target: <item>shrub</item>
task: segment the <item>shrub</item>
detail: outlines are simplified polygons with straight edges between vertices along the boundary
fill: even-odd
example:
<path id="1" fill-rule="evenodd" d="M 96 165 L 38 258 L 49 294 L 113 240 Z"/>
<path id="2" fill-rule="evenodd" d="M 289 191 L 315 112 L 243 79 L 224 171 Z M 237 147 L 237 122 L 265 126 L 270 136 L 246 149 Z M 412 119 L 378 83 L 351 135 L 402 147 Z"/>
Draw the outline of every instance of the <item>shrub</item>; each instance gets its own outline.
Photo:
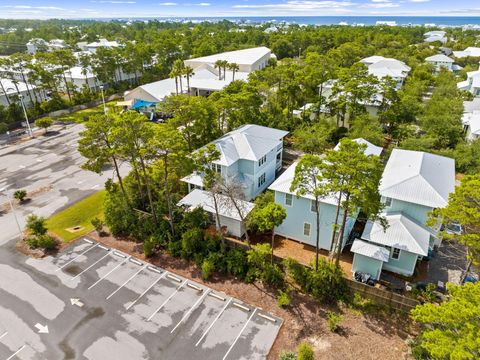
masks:
<path id="1" fill-rule="evenodd" d="M 170 241 L 167 246 L 167 251 L 174 257 L 180 257 L 182 253 L 182 242 L 180 241 Z"/>
<path id="2" fill-rule="evenodd" d="M 22 189 L 20 190 L 16 190 L 13 195 L 15 199 L 16 199 L 21 202 L 23 202 L 25 199 L 27 195 L 27 191 Z"/>
<path id="3" fill-rule="evenodd" d="M 47 233 L 47 229 L 45 225 L 45 218 L 37 216 L 37 215 L 32 214 L 27 217 L 27 222 L 26 227 L 31 234 L 38 236 L 44 235 Z"/>
<path id="4" fill-rule="evenodd" d="M 102 232 L 104 224 L 104 221 L 96 217 L 91 220 L 91 223 L 98 234 L 100 234 Z"/>
<path id="5" fill-rule="evenodd" d="M 36 248 L 40 248 L 46 250 L 50 250 L 54 249 L 57 245 L 57 243 L 54 238 L 46 234 L 42 235 L 29 237 L 25 239 L 25 241 L 29 247 L 33 249 Z"/>
<path id="6" fill-rule="evenodd" d="M 285 291 L 280 290 L 277 296 L 277 303 L 279 306 L 283 308 L 288 306 L 291 302 L 291 300 L 288 292 L 283 292 Z"/>
<path id="7" fill-rule="evenodd" d="M 208 280 L 212 273 L 215 269 L 215 265 L 213 261 L 212 260 L 207 258 L 208 259 L 204 259 L 201 268 L 201 276 L 203 280 Z"/>
<path id="8" fill-rule="evenodd" d="M 295 352 L 289 351 L 282 351 L 279 356 L 279 360 L 296 360 L 297 358 L 297 354 Z"/>
<path id="9" fill-rule="evenodd" d="M 208 224 L 208 213 L 199 206 L 191 211 L 187 211 L 182 213 L 181 226 L 186 230 L 193 228 L 197 228 L 206 229 Z"/>
<path id="10" fill-rule="evenodd" d="M 335 312 L 329 311 L 328 310 L 326 314 L 327 316 L 327 321 L 329 329 L 332 332 L 336 332 L 340 323 L 343 319 L 343 316 L 340 314 Z"/>
<path id="11" fill-rule="evenodd" d="M 314 360 L 315 358 L 314 352 L 312 347 L 309 343 L 303 342 L 298 346 L 297 351 L 297 360 Z"/>
<path id="12" fill-rule="evenodd" d="M 149 237 L 151 238 L 144 240 L 143 244 L 143 248 L 144 254 L 147 258 L 153 256 L 154 252 L 155 254 L 156 243 L 155 239 L 153 237 Z"/>
<path id="13" fill-rule="evenodd" d="M 47 133 L 49 127 L 52 126 L 53 122 L 53 119 L 50 117 L 42 117 L 44 118 L 40 118 L 35 121 L 35 125 L 40 128 L 42 128 L 46 131 L 44 132 Z"/>
<path id="14" fill-rule="evenodd" d="M 182 236 L 181 243 L 181 256 L 185 259 L 190 259 L 202 249 L 203 243 L 203 230 L 196 228 L 187 230 Z"/>
<path id="15" fill-rule="evenodd" d="M 291 258 L 286 258 L 283 262 L 286 272 L 293 280 L 297 284 L 302 288 L 306 287 L 308 276 L 308 269 L 297 261 Z"/>
<path id="16" fill-rule="evenodd" d="M 248 265 L 247 256 L 245 251 L 239 248 L 233 248 L 226 253 L 225 258 L 226 268 L 226 272 L 238 278 L 243 279 L 248 271 Z"/>
<path id="17" fill-rule="evenodd" d="M 283 272 L 277 264 L 268 264 L 261 270 L 260 275 L 260 277 L 263 282 L 271 286 L 277 287 L 281 287 L 283 285 L 284 281 L 284 274 Z"/>

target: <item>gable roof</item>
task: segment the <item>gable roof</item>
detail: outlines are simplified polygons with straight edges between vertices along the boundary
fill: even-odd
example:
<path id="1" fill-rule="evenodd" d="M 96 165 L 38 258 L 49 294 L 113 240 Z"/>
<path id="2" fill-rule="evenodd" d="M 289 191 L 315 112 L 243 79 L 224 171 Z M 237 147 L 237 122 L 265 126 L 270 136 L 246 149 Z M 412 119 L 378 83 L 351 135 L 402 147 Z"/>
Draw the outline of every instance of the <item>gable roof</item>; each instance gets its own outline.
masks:
<path id="1" fill-rule="evenodd" d="M 475 111 L 465 113 L 463 114 L 462 121 L 464 125 L 469 125 L 471 134 L 480 135 L 480 110 L 473 110 Z"/>
<path id="2" fill-rule="evenodd" d="M 428 62 L 446 62 L 453 63 L 454 61 L 454 60 L 447 56 L 443 54 L 438 54 L 426 58 L 425 60 Z"/>
<path id="3" fill-rule="evenodd" d="M 367 241 L 382 245 L 400 249 L 416 254 L 428 257 L 428 253 L 431 235 L 435 235 L 429 229 L 421 225 L 406 215 L 400 214 L 385 215 L 388 225 L 385 230 L 379 222 L 368 221 L 361 238 Z"/>
<path id="4" fill-rule="evenodd" d="M 368 155 L 373 155 L 380 156 L 383 150 L 383 148 L 375 145 L 366 140 L 362 138 L 358 138 L 352 140 L 356 142 L 356 143 L 361 144 L 366 144 L 367 146 L 364 152 L 365 155 L 370 156 Z M 340 145 L 340 143 L 339 143 L 335 146 L 334 150 L 338 150 Z"/>
<path id="5" fill-rule="evenodd" d="M 212 142 L 220 152 L 220 159 L 214 162 L 227 167 L 240 159 L 257 161 L 273 149 L 275 149 L 278 144 L 289 132 L 252 124 L 246 124 L 228 133 Z"/>
<path id="6" fill-rule="evenodd" d="M 270 49 L 266 47 L 258 47 L 252 48 L 239 50 L 220 53 L 207 56 L 189 59 L 185 60 L 186 63 L 192 62 L 199 63 L 201 62 L 213 64 L 218 60 L 225 60 L 231 63 L 236 63 L 239 65 L 252 65 L 264 56 L 271 53 Z"/>
<path id="7" fill-rule="evenodd" d="M 383 58 L 375 62 L 368 66 L 369 73 L 378 77 L 390 76 L 394 78 L 401 78 L 406 77 L 406 74 L 412 69 L 401 61 L 391 58 Z"/>
<path id="8" fill-rule="evenodd" d="M 285 170 L 285 171 L 267 188 L 271 190 L 293 195 L 297 197 L 296 193 L 290 190 L 291 185 L 294 178 L 296 166 L 298 165 L 298 161 L 296 161 Z M 336 206 L 337 204 L 337 197 L 331 195 L 328 196 L 320 199 L 320 203 L 330 204 Z M 304 195 L 300 196 L 307 199 L 314 200 L 313 196 L 309 194 Z"/>
<path id="9" fill-rule="evenodd" d="M 454 160 L 449 158 L 424 152 L 406 150 L 398 149 L 394 149 L 391 154 L 383 173 L 379 188 L 380 192 L 382 196 L 422 205 L 433 208 L 443 207 L 447 206 L 449 194 L 454 191 L 455 183 L 455 167 Z"/>
<path id="10" fill-rule="evenodd" d="M 195 189 L 177 203 L 178 206 L 186 206 L 192 209 L 199 207 L 210 213 L 215 213 L 215 207 L 213 202 L 213 198 L 210 192 L 198 189 Z M 219 194 L 217 196 L 219 200 L 218 202 L 219 206 L 218 207 L 219 215 L 222 216 L 239 221 L 242 221 L 231 199 L 224 195 Z M 253 203 L 237 199 L 238 204 L 244 218 L 255 206 Z"/>

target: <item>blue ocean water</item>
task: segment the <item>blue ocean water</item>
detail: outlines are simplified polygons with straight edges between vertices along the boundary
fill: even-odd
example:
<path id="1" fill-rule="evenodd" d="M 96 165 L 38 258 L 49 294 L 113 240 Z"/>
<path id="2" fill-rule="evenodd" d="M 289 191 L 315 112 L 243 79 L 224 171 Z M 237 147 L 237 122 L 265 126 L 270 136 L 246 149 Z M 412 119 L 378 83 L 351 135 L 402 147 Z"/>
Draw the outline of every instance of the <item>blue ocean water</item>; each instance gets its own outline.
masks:
<path id="1" fill-rule="evenodd" d="M 344 16 L 292 16 L 252 17 L 198 17 L 176 18 L 158 18 L 158 20 L 187 21 L 218 21 L 222 19 L 238 22 L 256 23 L 275 22 L 283 22 L 296 24 L 315 25 L 336 25 L 340 23 L 345 23 L 351 25 L 359 24 L 370 25 L 375 25 L 377 21 L 389 21 L 394 22 L 398 25 L 417 25 L 434 24 L 438 26 L 451 26 L 480 25 L 480 17 L 467 17 L 445 16 L 441 17 L 431 16 Z"/>

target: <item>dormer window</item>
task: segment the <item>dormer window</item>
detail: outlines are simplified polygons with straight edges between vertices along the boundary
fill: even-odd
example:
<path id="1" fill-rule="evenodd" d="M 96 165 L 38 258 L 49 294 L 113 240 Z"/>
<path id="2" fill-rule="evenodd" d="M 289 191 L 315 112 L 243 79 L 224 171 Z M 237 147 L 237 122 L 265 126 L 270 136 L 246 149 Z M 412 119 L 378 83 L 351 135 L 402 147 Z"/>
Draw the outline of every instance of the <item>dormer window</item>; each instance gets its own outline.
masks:
<path id="1" fill-rule="evenodd" d="M 211 163 L 211 169 L 216 172 L 216 173 L 221 174 L 221 165 L 215 163 Z"/>
<path id="2" fill-rule="evenodd" d="M 386 207 L 390 207 L 392 204 L 392 198 L 386 197 L 382 197 L 382 201 L 385 206 Z"/>

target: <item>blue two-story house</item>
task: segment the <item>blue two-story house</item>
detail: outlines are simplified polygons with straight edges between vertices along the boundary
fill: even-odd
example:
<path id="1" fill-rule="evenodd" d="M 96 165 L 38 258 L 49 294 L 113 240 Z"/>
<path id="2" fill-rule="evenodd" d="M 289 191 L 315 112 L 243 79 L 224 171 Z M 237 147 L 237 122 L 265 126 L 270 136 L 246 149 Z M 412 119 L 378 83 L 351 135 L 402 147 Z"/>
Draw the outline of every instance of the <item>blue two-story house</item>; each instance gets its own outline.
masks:
<path id="1" fill-rule="evenodd" d="M 213 142 L 220 153 L 220 159 L 213 162 L 212 167 L 227 181 L 234 181 L 242 187 L 245 201 L 253 199 L 267 188 L 275 179 L 277 171 L 281 168 L 282 164 L 283 148 L 283 138 L 289 133 L 285 131 L 257 125 L 248 124 L 240 127 L 226 134 Z M 181 180 L 188 184 L 189 192 L 195 189 L 203 189 L 203 178 L 204 174 L 200 172 L 194 172 Z"/>
<path id="2" fill-rule="evenodd" d="M 279 204 L 286 209 L 286 217 L 280 226 L 275 228 L 275 234 L 304 243 L 312 246 L 316 245 L 316 221 L 315 201 L 313 196 L 309 194 L 299 196 L 290 189 L 298 162 L 296 162 L 287 168 L 269 188 L 275 193 L 275 202 Z M 335 221 L 338 198 L 332 195 L 320 199 L 319 210 L 320 225 L 319 244 L 319 248 L 329 251 L 331 247 L 332 238 Z M 356 217 L 347 217 L 346 227 L 344 233 L 343 245 L 344 245 L 355 223 Z M 344 214 L 340 211 L 339 222 Z"/>
<path id="3" fill-rule="evenodd" d="M 455 165 L 453 159 L 424 152 L 394 149 L 385 167 L 380 184 L 379 189 L 384 205 L 383 215 L 387 221 L 388 225 L 385 229 L 379 222 L 367 222 L 361 238 L 354 241 L 351 250 L 354 254 L 352 271 L 360 271 L 368 273 L 375 279 L 379 280 L 382 270 L 386 270 L 406 276 L 413 275 L 418 260 L 428 256 L 435 246 L 440 245 L 439 226 L 432 228 L 426 225 L 429 212 L 436 208 L 441 208 L 447 206 L 449 194 L 454 191 L 455 183 Z"/>

